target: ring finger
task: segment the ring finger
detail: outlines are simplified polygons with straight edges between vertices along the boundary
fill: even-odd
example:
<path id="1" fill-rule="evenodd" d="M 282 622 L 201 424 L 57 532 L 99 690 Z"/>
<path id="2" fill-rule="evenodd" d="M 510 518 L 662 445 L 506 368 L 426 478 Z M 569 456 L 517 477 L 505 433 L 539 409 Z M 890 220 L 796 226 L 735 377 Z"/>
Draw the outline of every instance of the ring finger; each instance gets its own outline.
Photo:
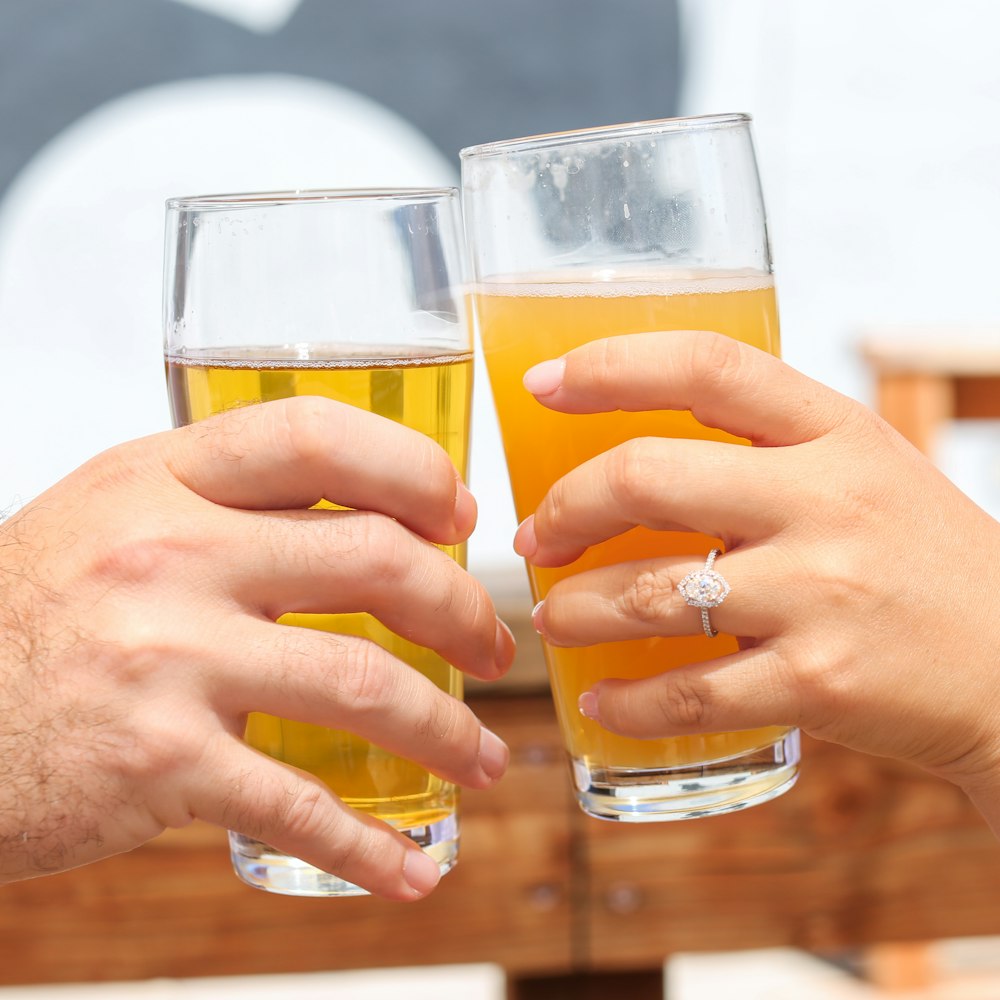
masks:
<path id="1" fill-rule="evenodd" d="M 694 595 L 691 586 L 681 587 L 688 575 L 702 576 L 706 566 L 705 556 L 650 559 L 614 565 L 579 573 L 555 584 L 533 615 L 535 627 L 550 644 L 558 646 L 582 646 L 605 642 L 662 636 L 695 635 L 704 631 L 702 609 L 689 603 L 683 594 Z M 721 602 L 707 610 L 711 628 L 728 634 L 759 639 L 775 634 L 788 613 L 766 584 L 750 586 L 741 581 L 771 579 L 767 573 L 753 569 L 760 561 L 755 550 L 742 550 L 719 557 L 712 568 L 731 588 Z"/>

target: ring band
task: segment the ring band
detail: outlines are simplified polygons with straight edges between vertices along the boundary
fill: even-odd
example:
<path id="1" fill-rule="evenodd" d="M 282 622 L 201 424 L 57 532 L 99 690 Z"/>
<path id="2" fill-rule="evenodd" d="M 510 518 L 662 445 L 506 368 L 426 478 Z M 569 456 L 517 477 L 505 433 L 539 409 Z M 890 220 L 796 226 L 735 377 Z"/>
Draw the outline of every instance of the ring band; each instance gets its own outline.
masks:
<path id="1" fill-rule="evenodd" d="M 709 616 L 709 609 L 721 605 L 730 592 L 729 583 L 713 567 L 716 557 L 721 555 L 721 549 L 715 548 L 708 554 L 704 568 L 688 574 L 679 582 L 678 591 L 688 605 L 700 609 L 702 626 L 706 636 L 712 639 L 718 635 L 718 631 L 712 627 Z"/>

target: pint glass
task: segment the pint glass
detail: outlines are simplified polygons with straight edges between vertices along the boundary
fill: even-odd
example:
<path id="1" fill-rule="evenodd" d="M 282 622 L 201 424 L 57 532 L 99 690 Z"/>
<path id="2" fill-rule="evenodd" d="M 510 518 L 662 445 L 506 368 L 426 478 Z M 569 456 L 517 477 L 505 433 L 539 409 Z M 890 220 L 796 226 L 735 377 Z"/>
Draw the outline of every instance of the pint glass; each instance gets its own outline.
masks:
<path id="1" fill-rule="evenodd" d="M 648 122 L 490 143 L 462 150 L 464 202 L 474 275 L 473 298 L 519 519 L 531 514 L 555 481 L 586 460 L 632 437 L 659 436 L 735 440 L 697 423 L 688 412 L 662 412 L 567 415 L 544 408 L 522 388 L 522 375 L 534 363 L 557 357 L 586 341 L 636 332 L 700 329 L 721 332 L 775 354 L 779 351 L 778 319 L 764 212 L 748 116 L 728 115 Z M 780 727 L 652 740 L 629 739 L 609 732 L 577 711 L 578 696 L 604 677 L 641 678 L 736 651 L 735 637 L 697 635 L 545 650 L 555 703 L 570 761 L 576 795 L 584 811 L 600 818 L 634 822 L 692 818 L 736 810 L 771 799 L 791 787 L 798 771 L 798 731 Z M 656 556 L 705 554 L 722 542 L 693 534 L 636 529 L 590 549 L 572 565 L 556 569 L 528 568 L 536 601 L 556 582 L 579 571 Z"/>
<path id="2" fill-rule="evenodd" d="M 426 434 L 442 445 L 463 477 L 466 473 L 472 378 L 471 334 L 466 315 L 458 190 L 315 191 L 172 199 L 167 204 L 164 316 L 166 374 L 174 424 L 182 426 L 223 410 L 295 395 L 323 396 L 369 410 Z M 347 732 L 252 713 L 245 736 L 253 747 L 322 779 L 348 805 L 379 818 L 411 837 L 448 872 L 456 860 L 458 843 L 457 792 L 452 784 Z M 361 894 L 360 888 L 239 833 L 229 834 L 235 872 L 250 885 L 285 894 L 327 896 Z M 287 614 L 278 622 L 370 638 L 431 679 L 442 690 L 461 698 L 461 674 L 437 655 L 394 634 L 368 614 L 329 615 Z M 442 547 L 464 566 L 465 545 Z"/>

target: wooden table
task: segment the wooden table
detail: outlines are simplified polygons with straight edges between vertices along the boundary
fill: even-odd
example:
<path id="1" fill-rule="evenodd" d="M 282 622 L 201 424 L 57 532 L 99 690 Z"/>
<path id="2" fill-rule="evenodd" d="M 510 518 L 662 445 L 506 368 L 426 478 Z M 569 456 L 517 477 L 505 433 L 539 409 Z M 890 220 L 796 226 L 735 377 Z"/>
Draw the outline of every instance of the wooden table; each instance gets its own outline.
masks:
<path id="1" fill-rule="evenodd" d="M 542 697 L 513 695 L 474 700 L 483 720 L 510 741 L 514 755 L 510 774 L 497 790 L 464 796 L 462 861 L 428 900 L 409 906 L 365 898 L 331 901 L 273 896 L 244 887 L 232 876 L 222 832 L 200 825 L 166 835 L 138 850 L 70 873 L 6 886 L 0 894 L 0 980 L 3 984 L 283 972 L 462 962 L 499 962 L 511 977 L 511 997 L 597 996 L 613 973 L 613 996 L 660 998 L 662 960 L 672 952 L 791 945 L 822 953 L 876 943 L 1000 932 L 1000 847 L 967 801 L 956 789 L 910 768 L 806 740 L 802 779 L 793 791 L 768 806 L 700 822 L 625 827 L 586 819 L 570 801 L 567 776 L 549 703 Z"/>
<path id="2" fill-rule="evenodd" d="M 640 1000 L 662 997 L 662 962 L 670 953 L 790 945 L 822 953 L 880 943 L 1000 932 L 1000 847 L 961 792 L 914 769 L 806 739 L 799 786 L 773 803 L 742 813 L 694 822 L 635 826 L 586 819 L 571 800 L 567 770 L 549 698 L 537 689 L 542 667 L 539 647 L 523 612 L 518 621 L 523 655 L 506 688 L 475 688 L 469 699 L 483 720 L 510 742 L 513 758 L 509 774 L 495 790 L 464 795 L 462 861 L 430 898 L 412 906 L 362 898 L 331 901 L 274 896 L 244 887 L 231 873 L 223 833 L 202 824 L 166 834 L 141 849 L 70 873 L 9 885 L 0 891 L 0 984 L 266 973 L 466 962 L 495 962 L 508 972 L 511 1000 L 628 996 Z"/>
<path id="3" fill-rule="evenodd" d="M 474 685 L 469 699 L 485 722 L 509 741 L 514 755 L 510 773 L 495 791 L 464 795 L 462 861 L 430 898 L 410 907 L 366 898 L 331 901 L 273 896 L 244 887 L 231 875 L 223 833 L 201 825 L 168 834 L 135 852 L 62 875 L 11 885 L 0 891 L 0 984 L 308 971 L 459 962 L 495 962 L 508 971 L 510 1000 L 627 996 L 639 1000 L 662 997 L 662 961 L 673 952 L 727 950 L 782 945 L 829 953 L 872 946 L 874 977 L 899 984 L 919 966 L 919 942 L 944 937 L 1000 933 L 1000 845 L 958 790 L 909 767 L 805 739 L 800 784 L 783 798 L 743 813 L 687 823 L 630 826 L 587 819 L 571 800 L 565 762 L 547 693 L 538 643 L 527 619 L 527 601 L 502 586 L 499 596 L 520 637 L 521 655 L 509 681 L 491 689 Z M 866 349 L 879 381 L 880 404 L 887 416 L 921 447 L 931 447 L 940 420 L 1000 410 L 1000 354 L 894 352 L 870 343 Z"/>
<path id="4" fill-rule="evenodd" d="M 886 330 L 869 334 L 862 342 L 861 351 L 875 379 L 876 410 L 924 453 L 933 456 L 937 449 L 939 433 L 944 424 L 952 420 L 1000 418 L 1000 330 L 972 330 L 957 333 L 952 329 L 923 328 Z"/>

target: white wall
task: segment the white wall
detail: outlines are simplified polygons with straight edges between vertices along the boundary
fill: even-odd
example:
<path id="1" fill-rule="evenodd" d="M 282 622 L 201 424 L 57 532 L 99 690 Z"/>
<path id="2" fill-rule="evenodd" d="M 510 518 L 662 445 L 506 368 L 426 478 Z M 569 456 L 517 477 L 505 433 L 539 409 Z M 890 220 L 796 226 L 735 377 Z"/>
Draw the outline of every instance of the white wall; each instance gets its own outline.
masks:
<path id="1" fill-rule="evenodd" d="M 8 375 L 0 399 L 0 426 L 5 428 L 0 475 L 0 514 L 13 511 L 98 452 L 117 443 L 168 428 L 169 421 L 161 352 L 161 314 L 164 199 L 175 195 L 294 188 L 458 185 L 458 167 L 407 121 L 366 97 L 322 81 L 296 76 L 242 75 L 173 83 L 135 92 L 93 110 L 39 151 L 0 200 L 0 342 Z M 470 545 L 470 563 L 478 568 L 517 566 L 510 544 L 516 524 L 485 372 L 478 358 L 471 482 L 480 500 L 480 529 Z"/>
<path id="2" fill-rule="evenodd" d="M 1000 6 L 994 0 L 682 0 L 689 56 L 684 113 L 752 112 L 774 249 L 785 356 L 796 367 L 846 393 L 871 403 L 871 386 L 855 349 L 862 330 L 870 327 L 948 324 L 960 338 L 970 326 L 992 325 L 995 340 L 1000 337 Z M 1000 431 L 992 426 L 953 429 L 940 458 L 947 472 L 984 506 L 1000 508 Z"/>
<path id="3" fill-rule="evenodd" d="M 688 41 L 687 114 L 746 109 L 753 115 L 776 259 L 786 358 L 806 372 L 868 402 L 871 392 L 854 346 L 861 328 L 878 324 L 1000 323 L 997 236 L 1000 220 L 1000 3 L 984 0 L 681 0 Z M 0 397 L 0 420 L 6 428 L 0 511 L 29 498 L 102 447 L 167 426 L 167 411 L 159 360 L 162 200 L 177 193 L 287 186 L 457 182 L 457 169 L 405 122 L 364 98 L 324 83 L 291 77 L 205 80 L 142 91 L 93 112 L 41 152 L 0 202 L 0 336 L 10 376 Z M 509 546 L 514 520 L 490 403 L 481 377 L 472 478 L 481 502 L 481 527 L 472 541 L 471 562 L 478 570 L 517 566 Z M 989 430 L 956 433 L 945 466 L 971 494 L 1000 508 L 1000 479 Z M 289 0 L 240 1 L 266 32 L 288 15 Z"/>

